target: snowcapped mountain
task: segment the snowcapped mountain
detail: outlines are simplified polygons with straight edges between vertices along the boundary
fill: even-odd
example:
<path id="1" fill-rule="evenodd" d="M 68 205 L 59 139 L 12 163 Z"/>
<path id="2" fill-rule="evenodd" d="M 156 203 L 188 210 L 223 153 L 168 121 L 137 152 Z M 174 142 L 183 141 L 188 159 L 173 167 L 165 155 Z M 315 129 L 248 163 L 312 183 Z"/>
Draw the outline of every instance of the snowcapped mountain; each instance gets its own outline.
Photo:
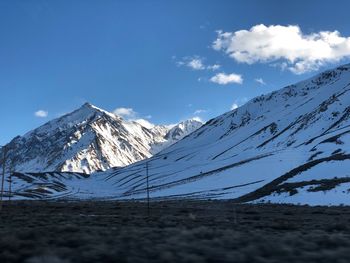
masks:
<path id="1" fill-rule="evenodd" d="M 151 129 L 153 133 L 158 134 L 156 133 L 164 134 L 163 132 L 165 131 L 165 135 L 163 136 L 164 140 L 159 142 L 156 142 L 152 147 L 151 151 L 154 155 L 155 154 L 175 143 L 196 130 L 200 128 L 203 124 L 203 123 L 195 119 L 188 119 L 190 120 L 183 121 L 177 124 L 178 125 L 162 126 L 156 126 Z"/>
<path id="2" fill-rule="evenodd" d="M 180 138 L 202 125 L 202 123 L 196 122 L 197 126 L 192 123 L 183 125 L 182 122 L 174 127 L 180 126 L 183 130 L 181 135 L 170 141 L 167 137 L 168 133 L 171 129 L 166 126 L 160 126 L 146 127 L 135 121 L 127 121 L 118 116 L 98 108 L 86 102 L 80 109 L 51 121 L 21 137 L 19 136 L 15 138 L 7 145 L 9 158 L 8 164 L 13 163 L 13 170 L 20 172 L 66 171 L 90 173 L 99 170 L 105 170 L 112 167 L 117 167 L 124 166 L 149 157 L 154 153 L 173 143 Z M 153 147 L 157 147 L 157 151 Z"/>
<path id="3" fill-rule="evenodd" d="M 271 93 L 253 99 L 244 105 L 209 121 L 199 129 L 148 159 L 140 161 L 125 167 L 94 173 L 87 179 L 59 179 L 67 189 L 58 193 L 53 190 L 48 194 L 42 194 L 41 197 L 49 197 L 61 196 L 68 192 L 70 198 L 110 198 L 115 199 L 146 198 L 146 164 L 147 162 L 151 197 L 160 199 L 195 198 L 233 199 L 239 202 L 277 202 L 311 204 L 350 204 L 350 64 L 322 73 L 314 77 Z M 25 175 L 31 177 L 30 190 L 40 194 L 40 180 L 45 177 L 45 183 L 49 184 L 53 180 L 50 175 Z M 169 137 L 176 136 L 175 132 L 169 133 Z M 19 189 L 18 196 L 24 192 Z"/>
<path id="4" fill-rule="evenodd" d="M 172 127 L 171 128 L 167 133 L 165 137 L 168 140 L 174 141 L 175 142 L 181 139 L 187 135 L 191 133 L 196 130 L 202 126 L 202 123 L 197 120 L 193 119 L 189 119 L 189 120 L 184 121 Z"/>

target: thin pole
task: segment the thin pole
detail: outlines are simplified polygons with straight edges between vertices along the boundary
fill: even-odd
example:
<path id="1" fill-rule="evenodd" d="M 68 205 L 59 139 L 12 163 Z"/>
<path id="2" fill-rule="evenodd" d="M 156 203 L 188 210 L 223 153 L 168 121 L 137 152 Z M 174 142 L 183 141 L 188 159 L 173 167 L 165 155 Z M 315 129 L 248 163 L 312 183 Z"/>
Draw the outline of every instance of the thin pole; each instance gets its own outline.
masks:
<path id="1" fill-rule="evenodd" d="M 147 161 L 146 164 L 146 174 L 147 190 L 147 211 L 149 217 L 150 211 L 150 202 L 149 187 L 149 166 Z"/>
<path id="2" fill-rule="evenodd" d="M 11 201 L 12 191 L 12 179 L 13 167 L 13 163 L 11 163 L 11 165 L 9 177 L 9 197 L 8 195 L 9 201 Z"/>
<path id="3" fill-rule="evenodd" d="M 4 147 L 3 150 L 3 154 L 2 171 L 2 175 L 1 186 L 0 203 L 0 211 L 2 211 L 3 203 L 3 196 L 4 188 L 5 172 L 7 150 L 5 145 Z"/>

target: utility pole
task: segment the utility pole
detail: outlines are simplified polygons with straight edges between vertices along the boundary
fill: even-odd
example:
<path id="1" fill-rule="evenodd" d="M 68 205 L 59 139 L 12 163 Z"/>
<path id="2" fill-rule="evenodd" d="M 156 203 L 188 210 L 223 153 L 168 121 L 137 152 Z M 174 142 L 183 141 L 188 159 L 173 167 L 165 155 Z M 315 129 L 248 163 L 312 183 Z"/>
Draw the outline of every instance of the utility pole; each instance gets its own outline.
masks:
<path id="1" fill-rule="evenodd" d="M 150 203 L 149 188 L 149 165 L 147 161 L 146 164 L 146 179 L 147 187 L 146 185 L 147 191 L 147 208 L 148 218 L 150 214 Z"/>
<path id="2" fill-rule="evenodd" d="M 8 190 L 9 192 L 8 197 L 9 201 L 11 201 L 12 193 L 12 175 L 14 171 L 14 166 L 13 161 L 12 159 L 10 167 L 9 180 L 9 190 Z"/>
<path id="3" fill-rule="evenodd" d="M 2 211 L 3 203 L 4 184 L 5 178 L 6 165 L 7 151 L 6 144 L 3 148 L 3 152 L 2 169 L 2 176 L 1 185 L 0 202 L 0 211 Z"/>

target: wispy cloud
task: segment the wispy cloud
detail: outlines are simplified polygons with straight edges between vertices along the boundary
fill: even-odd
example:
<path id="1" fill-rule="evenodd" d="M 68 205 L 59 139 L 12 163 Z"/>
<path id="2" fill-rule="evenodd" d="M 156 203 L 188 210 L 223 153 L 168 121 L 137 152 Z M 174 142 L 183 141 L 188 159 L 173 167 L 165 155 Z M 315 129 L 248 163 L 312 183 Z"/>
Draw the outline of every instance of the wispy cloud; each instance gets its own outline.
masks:
<path id="1" fill-rule="evenodd" d="M 261 78 L 256 78 L 255 81 L 256 82 L 262 85 L 266 85 L 265 81 Z"/>
<path id="2" fill-rule="evenodd" d="M 208 22 L 206 22 L 202 24 L 198 27 L 202 30 L 203 30 L 207 29 L 210 25 L 210 23 Z"/>
<path id="3" fill-rule="evenodd" d="M 201 59 L 197 58 L 192 58 L 194 59 L 189 60 L 186 65 L 191 68 L 195 70 L 201 70 L 205 69 L 205 67 Z"/>
<path id="4" fill-rule="evenodd" d="M 205 58 L 204 58 L 197 56 L 194 56 L 190 57 L 184 57 L 180 60 L 175 63 L 179 66 L 185 66 L 192 69 L 193 70 L 210 70 L 214 71 L 219 69 L 221 66 L 218 64 L 216 64 L 208 65 L 204 63 Z M 173 56 L 173 60 L 177 58 Z"/>
<path id="5" fill-rule="evenodd" d="M 39 110 L 37 111 L 33 114 L 37 117 L 42 118 L 46 118 L 48 115 L 48 111 L 43 110 Z"/>
<path id="6" fill-rule="evenodd" d="M 243 79 L 241 75 L 233 73 L 229 74 L 221 73 L 219 73 L 214 76 L 210 78 L 210 81 L 221 85 L 225 85 L 234 83 L 237 84 L 241 84 L 243 83 Z"/>
<path id="7" fill-rule="evenodd" d="M 239 62 L 250 64 L 259 62 L 264 63 L 274 62 L 279 64 L 283 68 L 287 69 L 296 74 L 300 74 L 316 70 L 326 63 L 340 61 L 341 59 L 350 57 L 350 37 L 344 37 L 337 31 L 324 31 L 308 34 L 304 34 L 298 25 L 290 25 L 286 26 L 278 25 L 274 25 L 266 26 L 262 24 L 251 27 L 249 30 L 241 30 L 233 32 L 229 32 L 217 31 L 217 38 L 213 43 L 214 50 L 222 50 L 235 60 Z"/>
<path id="8" fill-rule="evenodd" d="M 195 115 L 205 113 L 209 110 L 202 109 L 198 109 L 196 110 L 195 110 L 193 114 Z"/>
<path id="9" fill-rule="evenodd" d="M 214 65 L 209 65 L 208 64 L 207 69 L 212 70 L 214 71 L 219 69 L 220 67 L 221 69 L 221 65 L 217 64 L 212 64 Z"/>

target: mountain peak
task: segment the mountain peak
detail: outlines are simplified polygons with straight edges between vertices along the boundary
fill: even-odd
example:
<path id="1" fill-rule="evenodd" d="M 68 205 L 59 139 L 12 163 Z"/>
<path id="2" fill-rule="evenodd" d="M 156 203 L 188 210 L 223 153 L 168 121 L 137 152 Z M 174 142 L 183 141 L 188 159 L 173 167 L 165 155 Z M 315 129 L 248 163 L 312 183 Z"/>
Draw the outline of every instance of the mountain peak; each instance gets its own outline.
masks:
<path id="1" fill-rule="evenodd" d="M 177 141 L 181 139 L 187 135 L 191 133 L 200 128 L 203 124 L 202 122 L 198 121 L 198 119 L 190 119 L 181 122 L 171 128 L 166 135 L 166 137 L 165 138 L 169 140 Z"/>
<path id="2" fill-rule="evenodd" d="M 104 111 L 103 109 L 99 108 L 92 104 L 88 102 L 84 103 L 79 109 L 86 109 L 93 110 Z"/>
<path id="3" fill-rule="evenodd" d="M 94 105 L 90 104 L 92 103 L 86 102 L 81 106 L 84 107 L 94 107 Z"/>
<path id="4" fill-rule="evenodd" d="M 193 117 L 193 118 L 180 122 L 183 123 L 202 123 L 203 125 L 203 121 L 198 117 Z"/>
<path id="5" fill-rule="evenodd" d="M 99 110 L 101 109 L 97 107 L 89 102 L 85 102 L 80 108 L 87 109 L 95 109 L 93 110 L 97 109 Z"/>
<path id="6" fill-rule="evenodd" d="M 81 107 L 69 114 L 70 115 L 74 115 L 78 114 L 80 117 L 78 118 L 87 118 L 89 115 L 97 113 L 100 114 L 105 114 L 109 116 L 110 117 L 120 119 L 120 117 L 107 111 L 96 106 L 88 102 L 85 102 Z"/>

